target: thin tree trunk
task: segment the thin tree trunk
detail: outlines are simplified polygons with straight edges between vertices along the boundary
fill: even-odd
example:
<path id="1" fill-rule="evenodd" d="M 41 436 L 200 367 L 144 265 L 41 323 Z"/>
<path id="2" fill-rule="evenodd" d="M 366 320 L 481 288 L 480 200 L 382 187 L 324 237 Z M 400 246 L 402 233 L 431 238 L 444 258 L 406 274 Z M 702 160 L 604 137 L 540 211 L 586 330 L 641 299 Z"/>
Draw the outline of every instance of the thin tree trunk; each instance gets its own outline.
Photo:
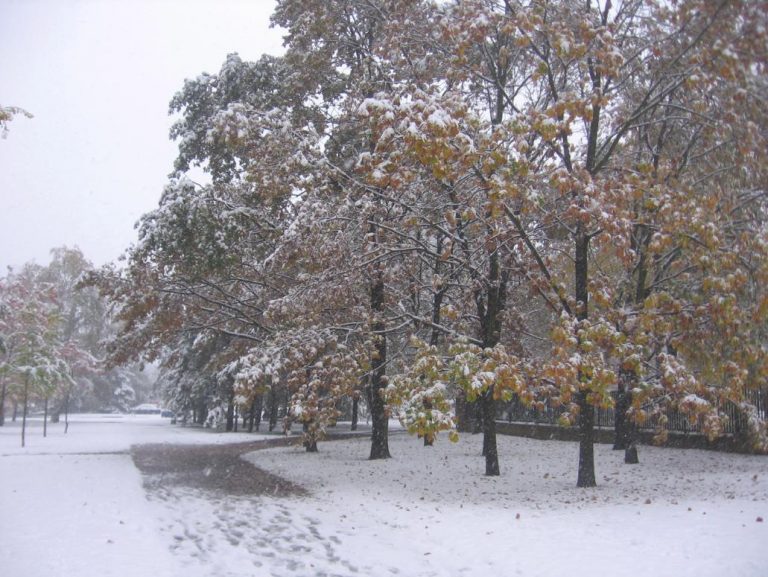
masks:
<path id="1" fill-rule="evenodd" d="M 289 411 L 291 395 L 290 393 L 286 388 L 284 395 L 283 405 L 283 409 L 282 413 L 284 417 L 289 415 Z"/>
<path id="2" fill-rule="evenodd" d="M 64 433 L 67 434 L 68 430 L 69 423 L 68 418 L 69 413 L 69 409 L 71 390 L 71 385 L 67 391 L 65 401 L 65 426 Z"/>
<path id="3" fill-rule="evenodd" d="M 263 394 L 259 394 L 256 399 L 255 404 L 255 430 L 258 432 L 260 428 L 260 424 L 262 419 L 263 405 Z"/>
<path id="4" fill-rule="evenodd" d="M 627 411 L 629 407 L 628 398 L 625 384 L 622 378 L 622 371 L 620 371 L 618 389 L 616 397 L 614 413 L 614 441 L 613 450 L 626 450 L 628 445 L 627 430 Z"/>
<path id="5" fill-rule="evenodd" d="M 278 403 L 277 394 L 273 385 L 272 387 L 271 385 L 268 399 L 269 407 L 269 432 L 272 432 L 276 426 L 277 422 L 278 414 Z"/>
<path id="6" fill-rule="evenodd" d="M 28 406 L 29 375 L 25 375 L 24 393 L 23 402 L 22 428 L 21 435 L 21 445 L 23 449 L 25 446 L 26 426 Z"/>
<path id="7" fill-rule="evenodd" d="M 627 464 L 639 464 L 639 460 L 637 444 L 637 425 L 625 416 L 625 434 L 626 442 L 624 462 Z M 631 407 L 632 401 L 632 392 L 631 389 L 625 393 L 627 398 L 627 410 Z"/>
<path id="8" fill-rule="evenodd" d="M 247 420 L 248 432 L 252 433 L 254 429 L 255 416 L 256 402 L 256 398 L 255 396 L 251 402 L 249 412 L 247 416 Z M 246 417 L 244 417 L 244 428 L 245 424 Z"/>
<path id="9" fill-rule="evenodd" d="M 7 389 L 7 384 L 4 378 L 0 390 L 0 426 L 4 426 L 5 420 L 5 404 Z"/>
<path id="10" fill-rule="evenodd" d="M 235 429 L 234 408 L 234 403 L 233 396 L 229 396 L 226 415 L 226 424 L 225 428 L 226 432 L 231 432 Z"/>
<path id="11" fill-rule="evenodd" d="M 47 438 L 47 432 L 48 412 L 49 398 L 46 396 L 44 400 L 44 411 L 43 434 L 44 438 Z"/>
<path id="12" fill-rule="evenodd" d="M 352 413 L 351 430 L 356 431 L 358 426 L 359 410 L 359 398 L 357 394 L 354 394 L 352 401 Z"/>
<path id="13" fill-rule="evenodd" d="M 425 447 L 429 447 L 433 446 L 434 442 L 434 435 L 430 433 L 424 435 L 423 444 Z M 433 408 L 431 400 L 425 398 L 423 404 L 425 411 L 429 411 Z"/>
<path id="14" fill-rule="evenodd" d="M 587 401 L 587 391 L 580 391 L 577 396 L 578 404 L 580 409 L 579 422 L 579 465 L 578 472 L 577 487 L 587 488 L 596 486 L 596 480 L 594 464 L 594 433 L 595 411 L 594 406 Z"/>

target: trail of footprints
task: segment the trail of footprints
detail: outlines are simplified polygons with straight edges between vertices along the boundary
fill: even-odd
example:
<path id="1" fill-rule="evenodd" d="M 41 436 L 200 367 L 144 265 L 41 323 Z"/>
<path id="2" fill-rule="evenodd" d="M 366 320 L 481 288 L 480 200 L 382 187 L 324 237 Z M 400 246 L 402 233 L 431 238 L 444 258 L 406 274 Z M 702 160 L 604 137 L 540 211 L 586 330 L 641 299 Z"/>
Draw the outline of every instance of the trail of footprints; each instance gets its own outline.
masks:
<path id="1" fill-rule="evenodd" d="M 342 542 L 334 535 L 325 537 L 320 531 L 318 521 L 306 515 L 298 515 L 288 507 L 276 500 L 263 497 L 248 498 L 216 495 L 212 492 L 175 486 L 171 487 L 154 486 L 148 498 L 162 508 L 167 521 L 161 529 L 168 538 L 170 548 L 189 568 L 194 576 L 198 570 L 202 576 L 230 577 L 220 566 L 219 559 L 237 559 L 238 577 L 249 574 L 247 566 L 264 570 L 274 577 L 312 574 L 321 577 L 351 577 L 370 572 L 344 559 L 337 553 L 336 548 Z M 323 572 L 322 567 L 334 566 L 333 572 Z"/>

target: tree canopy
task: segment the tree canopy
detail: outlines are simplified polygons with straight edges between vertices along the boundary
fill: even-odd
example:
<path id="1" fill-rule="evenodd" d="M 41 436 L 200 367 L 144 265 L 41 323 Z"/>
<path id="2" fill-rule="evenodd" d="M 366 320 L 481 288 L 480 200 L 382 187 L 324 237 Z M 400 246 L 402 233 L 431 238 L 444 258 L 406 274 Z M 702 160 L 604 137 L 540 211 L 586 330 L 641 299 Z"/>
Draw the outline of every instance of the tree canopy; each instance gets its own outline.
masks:
<path id="1" fill-rule="evenodd" d="M 286 30 L 284 55 L 248 63 L 230 54 L 219 72 L 188 81 L 170 104 L 179 117 L 170 135 L 180 143 L 175 171 L 156 210 L 144 216 L 124 270 L 102 271 L 100 285 L 116 301 L 123 328 L 113 347 L 114 358 L 161 358 L 167 369 L 169 394 L 191 406 L 189 378 L 204 379 L 207 399 L 247 407 L 278 386 L 292 396 L 287 417 L 303 423 L 310 447 L 334 419 L 345 396 L 366 397 L 374 422 L 371 458 L 387 458 L 387 418 L 398 414 L 410 431 L 432 441 L 439 432 L 482 423 L 487 475 L 499 474 L 494 425 L 498 403 L 515 398 L 540 409 L 559 408 L 563 423 L 579 425 L 581 442 L 578 486 L 594 486 L 594 408 L 618 406 L 627 423 L 655 420 L 662 441 L 668 413 L 681 412 L 708 437 L 720 435 L 732 407 L 744 422 L 751 450 L 768 451 L 768 431 L 751 393 L 767 388 L 768 240 L 766 217 L 766 5 L 745 0 L 607 1 L 546 0 L 445 2 L 372 0 L 280 1 L 272 21 Z M 204 167 L 212 182 L 200 187 L 183 176 L 192 164 Z"/>

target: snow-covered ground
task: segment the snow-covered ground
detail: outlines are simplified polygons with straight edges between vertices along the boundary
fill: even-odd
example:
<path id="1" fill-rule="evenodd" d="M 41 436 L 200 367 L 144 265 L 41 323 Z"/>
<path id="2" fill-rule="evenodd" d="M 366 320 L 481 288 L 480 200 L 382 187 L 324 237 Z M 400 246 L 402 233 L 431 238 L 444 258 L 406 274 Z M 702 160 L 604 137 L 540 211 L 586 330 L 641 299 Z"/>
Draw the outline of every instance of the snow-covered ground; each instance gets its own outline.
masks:
<path id="1" fill-rule="evenodd" d="M 62 425 L 53 425 L 46 440 L 34 422 L 25 449 L 20 449 L 17 423 L 0 428 L 0 566 L 5 576 L 174 576 L 195 577 L 352 575 L 391 576 L 580 576 L 608 574 L 619 577 L 639 574 L 762 577 L 768 574 L 768 528 L 759 518 L 768 518 L 768 458 L 687 450 L 641 448 L 641 466 L 624 466 L 621 453 L 596 446 L 598 489 L 575 489 L 577 446 L 572 443 L 499 437 L 502 477 L 484 478 L 479 436 L 467 436 L 454 446 L 442 437 L 431 449 L 402 434 L 390 437 L 392 460 L 367 462 L 368 440 L 360 439 L 322 443 L 318 454 L 308 454 L 298 447 L 253 452 L 246 457 L 258 466 L 304 486 L 311 494 L 302 497 L 234 496 L 172 484 L 146 490 L 127 450 L 133 443 L 227 443 L 258 438 L 247 434 L 219 434 L 171 426 L 166 418 L 136 417 L 76 417 L 65 437 Z"/>
<path id="2" fill-rule="evenodd" d="M 158 416 L 122 415 L 73 415 L 66 436 L 63 423 L 48 425 L 48 436 L 43 438 L 41 419 L 31 419 L 28 424 L 25 449 L 20 447 L 20 421 L 7 423 L 0 430 L 0 571 L 4 575 L 19 577 L 134 577 L 174 577 L 181 574 L 179 560 L 171 552 L 161 533 L 162 510 L 147 500 L 140 473 L 134 466 L 129 450 L 132 445 L 147 443 L 184 443 L 207 444 L 253 440 L 255 436 L 242 434 L 218 435 L 205 430 L 176 427 Z"/>

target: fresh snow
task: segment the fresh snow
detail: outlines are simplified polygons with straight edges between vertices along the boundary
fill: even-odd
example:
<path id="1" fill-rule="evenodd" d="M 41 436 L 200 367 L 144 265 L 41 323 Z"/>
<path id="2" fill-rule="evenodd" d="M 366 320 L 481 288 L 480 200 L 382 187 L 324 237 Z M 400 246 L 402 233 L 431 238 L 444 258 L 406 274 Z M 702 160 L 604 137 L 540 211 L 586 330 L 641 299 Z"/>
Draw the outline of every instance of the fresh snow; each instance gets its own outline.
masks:
<path id="1" fill-rule="evenodd" d="M 573 576 L 654 574 L 658 575 L 763 577 L 766 573 L 768 530 L 758 519 L 768 517 L 768 458 L 700 451 L 640 447 L 641 465 L 623 465 L 623 453 L 596 445 L 598 488 L 576 489 L 575 481 L 578 450 L 575 443 L 498 437 L 502 477 L 484 477 L 480 436 L 464 436 L 454 445 L 442 435 L 431 449 L 400 432 L 390 436 L 391 460 L 368 462 L 369 440 L 358 439 L 320 443 L 320 453 L 310 454 L 297 447 L 258 451 L 245 456 L 258 466 L 305 486 L 310 496 L 285 498 L 267 496 L 239 497 L 172 485 L 147 491 L 129 453 L 130 445 L 143 443 L 216 444 L 254 440 L 264 435 L 226 434 L 175 426 L 157 416 L 74 416 L 66 436 L 62 424 L 49 425 L 49 438 L 42 438 L 41 422 L 32 420 L 25 450 L 19 447 L 19 422 L 0 427 L 0 563 L 4 575 L 31 577 L 46 576 L 187 577 L 355 575 L 386 576 Z"/>

